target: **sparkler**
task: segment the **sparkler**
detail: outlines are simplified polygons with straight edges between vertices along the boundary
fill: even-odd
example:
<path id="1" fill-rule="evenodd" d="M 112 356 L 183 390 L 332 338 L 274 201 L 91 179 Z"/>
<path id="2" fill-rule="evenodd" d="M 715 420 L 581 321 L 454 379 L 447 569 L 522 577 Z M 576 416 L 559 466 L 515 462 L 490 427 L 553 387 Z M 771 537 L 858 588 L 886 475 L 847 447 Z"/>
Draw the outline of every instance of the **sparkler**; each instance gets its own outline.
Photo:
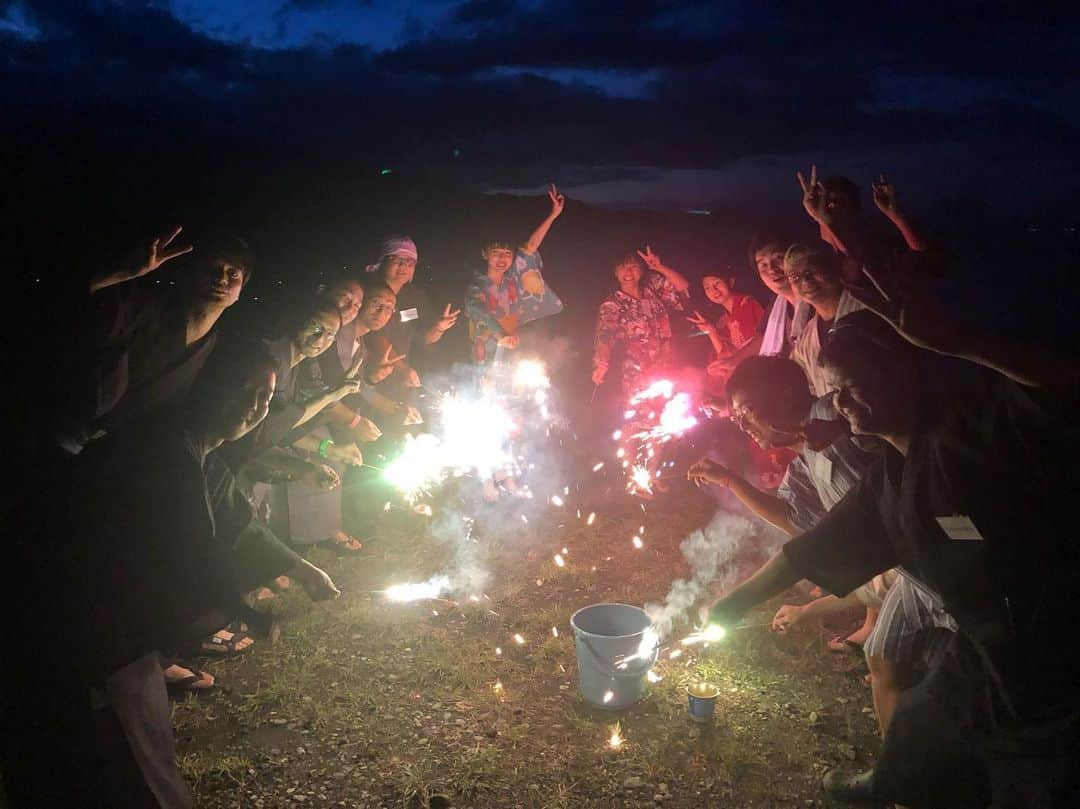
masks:
<path id="1" fill-rule="evenodd" d="M 426 582 L 420 583 L 409 583 L 394 585 L 386 589 L 384 593 L 387 600 L 400 603 L 439 598 L 450 586 L 449 578 L 445 576 L 436 576 Z"/>
<path id="2" fill-rule="evenodd" d="M 611 727 L 611 733 L 608 741 L 608 745 L 611 749 L 616 750 L 620 749 L 624 741 L 624 739 L 621 734 L 620 722 Z"/>

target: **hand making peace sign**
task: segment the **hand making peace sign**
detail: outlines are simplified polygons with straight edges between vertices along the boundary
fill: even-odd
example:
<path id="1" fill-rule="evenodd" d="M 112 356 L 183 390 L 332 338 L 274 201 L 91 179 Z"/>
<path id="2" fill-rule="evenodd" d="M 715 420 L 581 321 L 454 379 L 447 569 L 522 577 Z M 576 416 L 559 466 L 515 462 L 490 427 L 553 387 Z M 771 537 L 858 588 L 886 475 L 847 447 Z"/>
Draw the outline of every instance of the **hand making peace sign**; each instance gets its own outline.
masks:
<path id="1" fill-rule="evenodd" d="M 440 333 L 444 333 L 454 326 L 460 313 L 460 309 L 453 309 L 449 302 L 446 306 L 442 315 L 436 323 L 436 328 Z"/>
<path id="2" fill-rule="evenodd" d="M 661 259 L 652 251 L 650 246 L 646 244 L 644 251 L 638 250 L 636 251 L 638 256 L 644 261 L 648 268 L 654 271 L 658 271 L 662 265 Z"/>
<path id="3" fill-rule="evenodd" d="M 801 172 L 797 172 L 797 179 L 803 191 L 803 206 L 812 219 L 823 225 L 828 225 L 831 218 L 827 205 L 827 197 L 824 186 L 818 178 L 815 164 L 811 168 L 809 182 L 805 179 Z"/>
<path id="4" fill-rule="evenodd" d="M 173 232 L 166 237 L 155 238 L 143 260 L 137 266 L 132 277 L 138 278 L 156 270 L 164 264 L 173 259 L 191 252 L 195 249 L 193 245 L 170 247 L 182 230 L 182 226 L 177 226 Z"/>
<path id="5" fill-rule="evenodd" d="M 565 205 L 565 196 L 558 192 L 555 184 L 551 184 L 548 195 L 552 205 L 551 215 L 553 219 L 557 217 L 563 212 Z"/>

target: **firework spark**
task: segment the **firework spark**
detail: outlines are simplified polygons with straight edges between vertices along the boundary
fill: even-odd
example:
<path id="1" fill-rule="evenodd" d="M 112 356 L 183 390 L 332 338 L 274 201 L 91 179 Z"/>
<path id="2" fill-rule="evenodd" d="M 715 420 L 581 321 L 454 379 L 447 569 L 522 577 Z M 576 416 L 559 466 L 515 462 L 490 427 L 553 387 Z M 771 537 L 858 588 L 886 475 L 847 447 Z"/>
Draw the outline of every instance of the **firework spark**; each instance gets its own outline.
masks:
<path id="1" fill-rule="evenodd" d="M 409 583 L 394 585 L 384 591 L 387 600 L 400 603 L 422 600 L 439 598 L 450 586 L 449 578 L 445 576 L 436 576 L 426 582 L 420 583 Z"/>

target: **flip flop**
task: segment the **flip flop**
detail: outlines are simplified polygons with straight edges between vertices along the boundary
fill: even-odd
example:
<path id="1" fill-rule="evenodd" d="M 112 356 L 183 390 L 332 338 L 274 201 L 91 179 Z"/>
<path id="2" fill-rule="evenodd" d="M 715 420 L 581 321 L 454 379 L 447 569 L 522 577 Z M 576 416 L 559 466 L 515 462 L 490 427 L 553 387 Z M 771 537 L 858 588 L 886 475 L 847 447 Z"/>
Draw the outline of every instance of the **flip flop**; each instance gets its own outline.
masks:
<path id="1" fill-rule="evenodd" d="M 220 637 L 216 633 L 202 640 L 198 648 L 200 653 L 222 657 L 233 656 L 249 649 L 253 644 L 252 642 L 240 648 L 241 643 L 245 640 L 255 640 L 245 631 L 238 628 L 245 625 L 241 622 L 234 622 L 223 629 L 232 633 L 232 637 L 228 639 Z"/>
<path id="2" fill-rule="evenodd" d="M 342 555 L 357 554 L 363 552 L 363 542 L 350 535 L 345 535 L 346 539 L 342 540 L 337 537 L 333 537 L 318 543 L 317 544 L 321 547 L 333 550 Z"/>
<path id="3" fill-rule="evenodd" d="M 213 675 L 178 661 L 173 661 L 167 666 L 163 666 L 163 672 L 165 676 L 167 689 L 172 693 L 205 693 L 213 689 L 216 684 Z M 187 676 L 181 676 L 170 678 L 168 671 L 173 668 L 190 672 Z"/>
<path id="4" fill-rule="evenodd" d="M 862 644 L 852 641 L 846 638 L 836 637 L 827 642 L 827 648 L 831 651 L 839 653 L 847 653 L 862 654 L 863 649 Z"/>

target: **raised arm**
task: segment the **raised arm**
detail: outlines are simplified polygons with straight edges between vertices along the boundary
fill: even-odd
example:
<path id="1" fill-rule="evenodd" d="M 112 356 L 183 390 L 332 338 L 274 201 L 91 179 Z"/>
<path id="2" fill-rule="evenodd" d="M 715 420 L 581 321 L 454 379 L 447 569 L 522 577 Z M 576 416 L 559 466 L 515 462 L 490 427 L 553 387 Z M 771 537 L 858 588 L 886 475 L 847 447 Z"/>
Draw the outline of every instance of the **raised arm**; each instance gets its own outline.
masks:
<path id="1" fill-rule="evenodd" d="M 93 294 L 107 287 L 127 282 L 144 276 L 156 270 L 169 261 L 190 252 L 195 248 L 191 245 L 183 246 L 171 246 L 183 228 L 178 225 L 169 236 L 155 238 L 147 250 L 127 267 L 109 272 L 101 272 L 91 278 L 89 284 L 89 292 Z"/>
<path id="2" fill-rule="evenodd" d="M 872 193 L 875 204 L 879 210 L 897 229 L 904 239 L 909 249 L 915 252 L 923 252 L 929 249 L 929 243 L 918 228 L 898 205 L 894 186 L 888 181 L 885 174 L 881 172 L 878 182 L 872 184 Z"/>
<path id="3" fill-rule="evenodd" d="M 556 185 L 552 184 L 548 192 L 548 196 L 551 202 L 551 209 L 548 215 L 535 229 L 521 248 L 524 253 L 532 254 L 538 250 L 554 221 L 562 214 L 565 204 L 565 197 L 557 191 Z"/>
<path id="4" fill-rule="evenodd" d="M 879 266 L 863 266 L 863 272 L 869 283 L 850 289 L 851 294 L 884 319 L 904 338 L 920 348 L 960 358 L 984 366 L 1028 387 L 1067 388 L 1080 385 L 1080 362 L 1076 355 L 1052 350 L 1035 341 L 1014 339 L 990 332 L 971 329 L 950 318 L 943 305 L 929 294 L 923 275 L 909 260 Z"/>
<path id="5" fill-rule="evenodd" d="M 683 275 L 663 263 L 659 257 L 652 251 L 650 246 L 646 245 L 644 251 L 637 251 L 638 254 L 649 268 L 649 269 L 662 275 L 678 293 L 685 294 L 689 292 L 689 283 Z"/>
<path id="6" fill-rule="evenodd" d="M 712 483 L 727 488 L 748 508 L 757 515 L 790 536 L 794 536 L 801 531 L 792 523 L 790 505 L 784 500 L 759 489 L 719 464 L 709 459 L 702 459 L 689 468 L 686 476 L 699 487 L 704 483 Z"/>

